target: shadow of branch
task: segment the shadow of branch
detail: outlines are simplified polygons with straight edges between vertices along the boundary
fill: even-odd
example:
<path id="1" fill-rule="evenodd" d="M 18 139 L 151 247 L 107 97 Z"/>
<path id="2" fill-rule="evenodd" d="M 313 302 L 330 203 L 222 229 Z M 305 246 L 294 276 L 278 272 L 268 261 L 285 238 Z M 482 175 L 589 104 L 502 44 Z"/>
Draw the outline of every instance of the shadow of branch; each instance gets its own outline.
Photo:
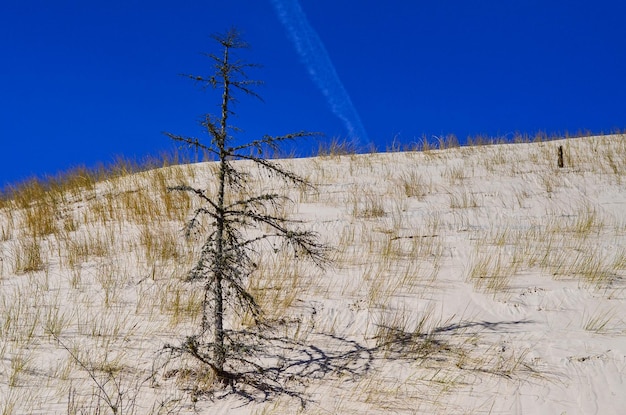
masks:
<path id="1" fill-rule="evenodd" d="M 514 326 L 530 323 L 529 321 L 493 322 L 462 322 L 434 328 L 428 333 L 406 332 L 399 328 L 379 326 L 381 335 L 374 338 L 375 344 L 369 346 L 360 342 L 333 334 L 321 333 L 309 333 L 303 341 L 286 334 L 285 326 L 281 327 L 281 335 L 265 326 L 261 328 L 228 332 L 227 364 L 223 372 L 217 374 L 210 386 L 201 388 L 193 384 L 186 386 L 195 398 L 223 399 L 234 396 L 242 400 L 242 406 L 254 402 L 267 402 L 281 396 L 287 396 L 296 399 L 303 408 L 314 399 L 307 391 L 307 387 L 312 381 L 331 377 L 355 380 L 369 373 L 376 365 L 399 360 L 420 361 L 423 367 L 447 365 L 461 371 L 499 376 L 511 379 L 516 370 L 526 370 L 530 368 L 521 360 L 518 365 L 481 365 L 481 360 L 472 356 L 467 346 L 454 341 L 455 337 L 464 334 L 475 334 L 484 330 L 505 331 Z M 167 345 L 164 349 L 175 356 L 190 355 L 210 367 L 212 344 L 196 338 L 189 338 L 180 346 Z M 190 341 L 195 342 L 192 348 Z"/>

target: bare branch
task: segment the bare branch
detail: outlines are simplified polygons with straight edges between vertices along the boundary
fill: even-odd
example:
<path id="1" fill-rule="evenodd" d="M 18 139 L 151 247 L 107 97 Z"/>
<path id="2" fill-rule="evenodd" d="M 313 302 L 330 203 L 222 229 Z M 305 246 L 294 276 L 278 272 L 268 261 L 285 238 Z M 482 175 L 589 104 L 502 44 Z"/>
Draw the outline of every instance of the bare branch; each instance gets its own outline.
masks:
<path id="1" fill-rule="evenodd" d="M 264 148 L 266 147 L 272 150 L 279 150 L 279 144 L 285 141 L 293 141 L 299 138 L 312 137 L 321 135 L 321 133 L 314 133 L 303 131 L 299 132 L 276 137 L 267 135 L 263 136 L 261 139 L 252 141 L 251 142 L 232 148 L 233 152 L 238 152 L 241 150 L 252 148 L 256 150 L 258 154 L 262 154 Z"/>
<path id="2" fill-rule="evenodd" d="M 191 355 L 212 369 L 218 379 L 231 385 L 242 376 L 228 372 L 225 368 L 229 359 L 248 362 L 247 367 L 254 366 L 245 356 L 234 357 L 231 347 L 239 347 L 228 339 L 229 333 L 224 327 L 225 314 L 233 312 L 240 315 L 248 313 L 260 324 L 263 310 L 245 284 L 257 270 L 256 258 L 264 252 L 256 248 L 263 242 L 280 242 L 280 246 L 295 257 L 311 260 L 320 267 L 326 264 L 328 247 L 318 241 L 319 236 L 315 232 L 294 228 L 303 222 L 272 214 L 291 201 L 286 196 L 275 193 L 251 194 L 249 173 L 239 170 L 233 160 L 250 160 L 263 171 L 291 185 L 313 187 L 306 179 L 275 162 L 262 157 L 264 150 L 277 151 L 284 141 L 319 135 L 303 131 L 275 137 L 269 135 L 242 145 L 234 145 L 232 133 L 239 131 L 228 124 L 228 117 L 233 114 L 232 107 L 236 101 L 233 92 L 240 92 L 261 99 L 253 89 L 262 82 L 249 79 L 245 70 L 255 66 L 233 58 L 233 50 L 247 47 L 236 30 L 232 29 L 223 35 L 215 35 L 214 39 L 223 47 L 222 54 L 208 54 L 214 65 L 215 74 L 210 77 L 191 75 L 187 77 L 208 87 L 222 90 L 220 116 L 206 114 L 200 122 L 210 140 L 210 144 L 204 144 L 199 139 L 165 133 L 173 140 L 214 155 L 218 159 L 215 174 L 217 187 L 214 193 L 182 184 L 167 190 L 191 192 L 203 203 L 194 210 L 185 227 L 187 238 L 202 225 L 201 217 L 209 217 L 209 230 L 195 265 L 189 272 L 188 280 L 203 283 L 202 321 L 199 335 L 189 337 L 183 347 L 171 349 Z M 256 381 L 260 389 L 265 383 Z M 245 150 L 257 155 L 245 155 Z M 262 376 L 272 376 L 269 371 Z"/>
<path id="3" fill-rule="evenodd" d="M 165 132 L 164 134 L 174 141 L 182 142 L 187 145 L 191 147 L 195 147 L 212 152 L 212 148 L 204 145 L 198 138 L 192 137 L 188 137 L 180 136 Z"/>
<path id="4" fill-rule="evenodd" d="M 313 187 L 311 183 L 304 178 L 295 173 L 292 172 L 281 167 L 279 164 L 272 161 L 251 156 L 238 155 L 239 158 L 254 161 L 257 165 L 261 167 L 280 178 L 299 186 Z"/>

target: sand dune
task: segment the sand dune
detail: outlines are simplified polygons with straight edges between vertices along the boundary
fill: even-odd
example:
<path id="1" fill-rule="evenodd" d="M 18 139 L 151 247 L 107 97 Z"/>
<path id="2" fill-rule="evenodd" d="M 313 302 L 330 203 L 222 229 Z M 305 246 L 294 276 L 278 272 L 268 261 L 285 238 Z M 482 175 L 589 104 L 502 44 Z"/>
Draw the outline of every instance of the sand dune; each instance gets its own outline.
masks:
<path id="1" fill-rule="evenodd" d="M 274 325 L 261 339 L 241 338 L 259 347 L 252 357 L 261 367 L 276 368 L 264 384 L 215 389 L 194 360 L 163 353 L 164 344 L 178 344 L 198 329 L 202 287 L 183 281 L 197 254 L 202 241 L 185 241 L 180 230 L 196 201 L 183 194 L 166 192 L 165 187 L 185 183 L 211 187 L 211 163 L 173 166 L 64 189 L 35 192 L 2 202 L 0 213 L 0 404 L 1 414 L 85 414 L 100 413 L 139 414 L 199 413 L 258 414 L 620 414 L 626 404 L 626 136 L 614 135 L 542 142 L 454 148 L 421 152 L 338 155 L 280 161 L 318 185 L 317 190 L 287 189 L 250 167 L 255 187 L 287 193 L 292 201 L 283 213 L 319 233 L 321 240 L 332 246 L 333 265 L 323 270 L 288 258 L 267 245 L 260 254 L 257 273 L 248 284 Z M 231 316 L 230 328 L 253 330 L 245 316 Z M 557 167 L 557 146 L 564 147 L 564 168 Z"/>

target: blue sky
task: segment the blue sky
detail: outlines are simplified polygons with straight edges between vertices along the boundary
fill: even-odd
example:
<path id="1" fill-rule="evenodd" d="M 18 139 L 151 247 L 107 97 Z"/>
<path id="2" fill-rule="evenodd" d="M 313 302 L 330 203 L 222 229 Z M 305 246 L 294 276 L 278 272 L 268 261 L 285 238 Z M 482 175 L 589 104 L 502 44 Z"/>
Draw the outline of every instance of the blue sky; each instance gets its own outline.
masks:
<path id="1" fill-rule="evenodd" d="M 626 128 L 626 4 L 622 1 L 509 1 L 329 0 L 127 1 L 6 0 L 0 14 L 0 134 L 2 145 L 0 186 L 36 175 L 52 174 L 79 165 L 93 166 L 98 162 L 110 162 L 117 154 L 136 158 L 174 148 L 163 132 L 201 136 L 197 121 L 202 113 L 218 111 L 219 96 L 202 90 L 179 74 L 211 74 L 210 61 L 201 53 L 217 51 L 210 35 L 237 26 L 252 47 L 238 56 L 263 66 L 249 75 L 266 83 L 258 91 L 264 103 L 242 97 L 233 123 L 244 130 L 243 138 L 255 139 L 264 134 L 278 135 L 305 129 L 344 139 L 358 134 L 361 146 L 372 142 L 383 148 L 394 141 L 408 143 L 422 138 L 454 133 L 462 140 L 468 135 L 510 136 L 514 132 L 574 133 L 580 130 L 603 132 Z"/>

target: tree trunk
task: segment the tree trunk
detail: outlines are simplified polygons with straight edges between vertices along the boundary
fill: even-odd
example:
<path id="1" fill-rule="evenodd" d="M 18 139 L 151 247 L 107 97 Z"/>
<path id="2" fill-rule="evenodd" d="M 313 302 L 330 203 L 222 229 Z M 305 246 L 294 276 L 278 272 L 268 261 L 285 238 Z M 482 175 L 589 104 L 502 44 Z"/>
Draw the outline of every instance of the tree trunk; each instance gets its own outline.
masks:
<path id="1" fill-rule="evenodd" d="M 214 306 L 213 310 L 215 351 L 214 356 L 215 365 L 220 372 L 224 370 L 225 356 L 223 318 L 223 273 L 225 268 L 224 247 L 224 236 L 225 219 L 224 209 L 225 173 L 226 165 L 222 158 L 219 179 L 220 185 L 218 199 L 218 211 L 216 239 L 216 255 L 213 272 L 214 276 Z"/>
<path id="2" fill-rule="evenodd" d="M 214 336 L 215 348 L 214 357 L 215 365 L 219 373 L 223 372 L 226 358 L 226 352 L 224 342 L 224 336 L 223 317 L 224 313 L 223 280 L 226 263 L 224 251 L 225 239 L 224 233 L 226 220 L 225 213 L 225 189 L 227 177 L 227 158 L 228 156 L 226 147 L 227 131 L 228 106 L 230 94 L 230 82 L 228 68 L 228 48 L 225 48 L 223 62 L 223 69 L 224 87 L 221 108 L 220 133 L 216 140 L 220 155 L 219 188 L 218 192 L 217 215 L 216 252 L 214 275 Z"/>

